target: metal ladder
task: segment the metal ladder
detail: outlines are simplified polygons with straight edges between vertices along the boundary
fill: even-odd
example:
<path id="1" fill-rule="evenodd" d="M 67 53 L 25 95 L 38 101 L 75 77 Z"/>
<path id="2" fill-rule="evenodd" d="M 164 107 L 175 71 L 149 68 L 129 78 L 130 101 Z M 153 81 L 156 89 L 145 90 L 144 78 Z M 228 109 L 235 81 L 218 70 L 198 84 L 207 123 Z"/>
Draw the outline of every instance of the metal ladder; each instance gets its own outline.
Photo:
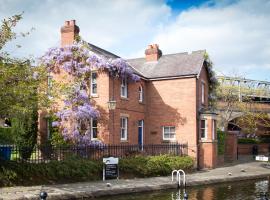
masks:
<path id="1" fill-rule="evenodd" d="M 178 170 L 173 170 L 172 173 L 172 183 L 174 180 L 174 175 L 176 172 L 176 182 L 177 180 L 179 190 L 175 200 L 181 200 L 181 189 L 180 191 L 181 183 L 181 173 L 183 177 L 182 185 L 184 186 L 183 194 L 182 198 L 183 196 L 183 200 L 187 200 L 188 199 L 188 195 L 185 190 L 186 186 L 186 175 L 184 171 L 180 169 Z M 174 199 L 173 197 L 172 195 L 172 199 Z"/>
<path id="2" fill-rule="evenodd" d="M 178 170 L 173 170 L 172 173 L 172 183 L 174 180 L 174 175 L 176 172 L 176 179 L 178 182 L 178 186 L 180 189 L 181 185 L 181 172 L 183 176 L 183 186 L 186 187 L 186 176 L 184 171 L 180 169 Z"/>

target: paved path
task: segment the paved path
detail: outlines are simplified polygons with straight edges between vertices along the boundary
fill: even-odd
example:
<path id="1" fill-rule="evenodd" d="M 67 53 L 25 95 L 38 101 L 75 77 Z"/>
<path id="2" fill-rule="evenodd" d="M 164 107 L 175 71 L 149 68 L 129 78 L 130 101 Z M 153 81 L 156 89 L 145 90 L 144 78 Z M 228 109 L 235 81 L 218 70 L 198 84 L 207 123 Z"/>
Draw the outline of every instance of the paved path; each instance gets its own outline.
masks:
<path id="1" fill-rule="evenodd" d="M 154 178 L 119 180 L 113 180 L 102 182 L 102 181 L 55 185 L 24 187 L 16 187 L 0 188 L 0 200 L 10 200 L 39 199 L 38 196 L 41 190 L 45 190 L 49 195 L 47 200 L 58 199 L 56 200 L 65 199 L 81 199 L 84 197 L 88 197 L 88 198 L 108 195 L 147 191 L 171 188 L 176 188 L 177 186 L 176 182 L 171 182 L 171 177 L 154 177 Z M 260 178 L 270 176 L 270 166 L 260 162 L 252 162 L 248 163 L 237 164 L 226 167 L 218 168 L 211 170 L 200 171 L 187 175 L 187 186 L 200 185 L 222 182 Z M 110 183 L 109 188 L 107 183 Z"/>

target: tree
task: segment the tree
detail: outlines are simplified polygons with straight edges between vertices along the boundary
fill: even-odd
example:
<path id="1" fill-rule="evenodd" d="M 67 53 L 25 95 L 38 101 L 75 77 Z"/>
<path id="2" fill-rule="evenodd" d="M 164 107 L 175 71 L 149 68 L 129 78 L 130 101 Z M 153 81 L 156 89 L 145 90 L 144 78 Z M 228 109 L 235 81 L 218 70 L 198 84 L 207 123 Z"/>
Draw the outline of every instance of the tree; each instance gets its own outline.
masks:
<path id="1" fill-rule="evenodd" d="M 219 127 L 227 132 L 228 125 L 229 123 L 234 125 L 240 127 L 243 132 L 248 133 L 255 133 L 258 128 L 258 125 L 270 128 L 270 123 L 269 116 L 262 110 L 258 110 L 256 102 L 253 101 L 254 94 L 258 96 L 258 89 L 251 87 L 246 86 L 245 84 L 241 84 L 241 80 L 245 80 L 237 76 L 228 78 L 226 77 L 220 78 L 220 84 L 217 88 L 217 94 L 219 103 L 218 104 L 218 109 L 220 110 L 219 115 L 220 118 L 219 123 Z M 235 113 L 238 113 L 238 116 L 234 116 Z M 236 117 L 233 121 L 232 119 Z"/>
<path id="2" fill-rule="evenodd" d="M 30 33 L 17 33 L 13 31 L 19 21 L 22 19 L 22 13 L 3 20 L 0 29 L 0 118 L 9 117 L 13 122 L 13 127 L 17 145 L 24 146 L 30 146 L 32 152 L 32 147 L 36 144 L 37 128 L 37 114 L 39 107 L 48 105 L 48 99 L 46 93 L 46 71 L 40 67 L 33 66 L 33 60 L 29 58 L 16 58 L 14 57 L 4 50 L 5 45 L 18 37 L 24 37 Z M 30 156 L 29 152 L 27 155 L 23 155 L 22 157 L 26 158 Z M 16 48 L 20 48 L 18 45 Z"/>

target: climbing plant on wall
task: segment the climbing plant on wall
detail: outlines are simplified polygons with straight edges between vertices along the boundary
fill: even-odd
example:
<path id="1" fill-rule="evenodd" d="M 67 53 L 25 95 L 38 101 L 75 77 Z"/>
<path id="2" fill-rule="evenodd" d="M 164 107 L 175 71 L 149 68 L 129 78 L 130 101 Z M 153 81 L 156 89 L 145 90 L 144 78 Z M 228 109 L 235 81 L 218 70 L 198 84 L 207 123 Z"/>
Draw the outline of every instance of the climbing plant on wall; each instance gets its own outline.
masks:
<path id="1" fill-rule="evenodd" d="M 58 48 L 50 48 L 41 59 L 41 65 L 46 67 L 49 73 L 55 74 L 60 73 L 64 73 L 73 78 L 70 85 L 65 81 L 65 89 L 60 98 L 58 99 L 63 99 L 64 105 L 56 114 L 59 120 L 53 122 L 52 126 L 58 126 L 65 140 L 81 144 L 87 144 L 91 143 L 91 135 L 89 129 L 82 129 L 82 126 L 89 125 L 92 117 L 94 119 L 99 118 L 100 114 L 92 104 L 88 94 L 88 81 L 92 70 L 104 71 L 108 72 L 111 77 L 118 78 L 124 78 L 131 82 L 139 81 L 139 76 L 134 73 L 126 61 L 120 58 L 113 59 L 109 59 L 94 53 L 90 50 L 88 44 L 82 41 L 80 41 L 69 46 Z"/>

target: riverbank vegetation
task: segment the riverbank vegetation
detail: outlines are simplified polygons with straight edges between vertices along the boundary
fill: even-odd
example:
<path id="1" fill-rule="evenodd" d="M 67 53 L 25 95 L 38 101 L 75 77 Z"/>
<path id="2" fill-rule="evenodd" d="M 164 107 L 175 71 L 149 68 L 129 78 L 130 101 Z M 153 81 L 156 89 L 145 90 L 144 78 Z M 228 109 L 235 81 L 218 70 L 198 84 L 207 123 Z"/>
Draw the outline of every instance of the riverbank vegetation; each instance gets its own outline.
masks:
<path id="1" fill-rule="evenodd" d="M 31 163 L 20 163 L 13 161 L 0 162 L 0 186 L 30 185 L 51 184 L 84 181 L 102 180 L 102 161 L 95 161 L 79 159 L 75 157 L 72 157 L 63 161 L 53 161 L 46 163 L 41 163 L 37 164 Z M 137 156 L 120 159 L 119 168 L 120 174 L 120 178 L 143 177 L 164 176 L 169 175 L 173 169 L 191 170 L 193 167 L 193 159 L 188 156 L 184 157 L 165 155 L 158 156 Z"/>

